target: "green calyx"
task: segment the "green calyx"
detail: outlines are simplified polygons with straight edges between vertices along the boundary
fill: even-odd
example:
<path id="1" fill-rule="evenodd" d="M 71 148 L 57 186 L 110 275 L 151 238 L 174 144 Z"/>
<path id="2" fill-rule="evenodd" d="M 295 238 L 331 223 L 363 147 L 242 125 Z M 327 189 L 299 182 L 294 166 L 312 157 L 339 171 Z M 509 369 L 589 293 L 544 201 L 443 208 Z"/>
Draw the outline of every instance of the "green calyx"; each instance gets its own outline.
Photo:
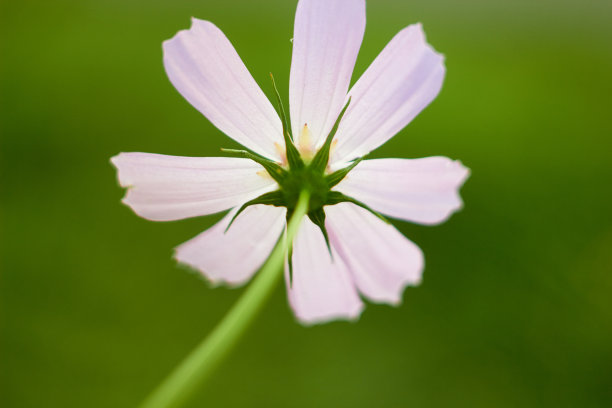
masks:
<path id="1" fill-rule="evenodd" d="M 247 208 L 253 205 L 261 204 L 287 208 L 287 220 L 291 217 L 296 206 L 301 192 L 305 189 L 310 193 L 310 197 L 307 214 L 311 221 L 320 228 L 331 254 L 328 235 L 325 225 L 325 217 L 324 206 L 349 202 L 366 209 L 387 222 L 384 216 L 373 210 L 363 203 L 353 198 L 332 190 L 363 158 L 358 158 L 345 168 L 332 172 L 328 170 L 330 151 L 332 142 L 341 120 L 348 107 L 350 100 L 342 110 L 325 142 L 310 161 L 304 160 L 295 146 L 283 105 L 272 75 L 270 74 L 278 105 L 278 109 L 282 120 L 287 162 L 287 167 L 250 151 L 223 149 L 223 151 L 253 160 L 264 167 L 266 171 L 277 183 L 279 188 L 272 192 L 266 193 L 244 204 L 236 213 L 226 229 L 229 229 L 236 218 Z"/>

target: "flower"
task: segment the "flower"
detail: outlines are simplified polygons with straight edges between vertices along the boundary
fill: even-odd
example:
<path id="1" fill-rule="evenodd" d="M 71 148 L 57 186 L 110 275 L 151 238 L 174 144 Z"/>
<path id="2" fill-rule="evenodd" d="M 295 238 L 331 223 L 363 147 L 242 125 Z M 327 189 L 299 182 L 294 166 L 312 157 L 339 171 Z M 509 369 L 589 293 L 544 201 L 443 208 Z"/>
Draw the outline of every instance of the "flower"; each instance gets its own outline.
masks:
<path id="1" fill-rule="evenodd" d="M 439 224 L 463 206 L 458 191 L 470 172 L 460 162 L 441 157 L 361 160 L 401 130 L 439 94 L 445 73 L 444 59 L 427 44 L 420 23 L 406 27 L 391 40 L 349 92 L 349 83 L 365 29 L 365 0 L 299 0 L 294 31 L 289 96 L 291 125 L 286 119 L 280 104 L 280 116 L 265 96 L 224 34 L 213 23 L 193 18 L 191 26 L 163 44 L 165 68 L 171 82 L 188 101 L 223 132 L 250 151 L 233 151 L 243 157 L 179 157 L 142 153 L 122 153 L 110 159 L 118 170 L 119 183 L 128 190 L 123 202 L 144 218 L 157 221 L 178 220 L 232 209 L 219 223 L 176 248 L 176 260 L 202 272 L 212 283 L 243 284 L 259 269 L 280 237 L 302 188 L 311 190 L 308 216 L 303 219 L 293 246 L 293 254 L 285 272 L 289 302 L 298 320 L 306 324 L 359 317 L 364 305 L 359 294 L 373 302 L 399 304 L 405 286 L 420 284 L 424 263 L 421 250 L 378 214 L 427 225 Z"/>

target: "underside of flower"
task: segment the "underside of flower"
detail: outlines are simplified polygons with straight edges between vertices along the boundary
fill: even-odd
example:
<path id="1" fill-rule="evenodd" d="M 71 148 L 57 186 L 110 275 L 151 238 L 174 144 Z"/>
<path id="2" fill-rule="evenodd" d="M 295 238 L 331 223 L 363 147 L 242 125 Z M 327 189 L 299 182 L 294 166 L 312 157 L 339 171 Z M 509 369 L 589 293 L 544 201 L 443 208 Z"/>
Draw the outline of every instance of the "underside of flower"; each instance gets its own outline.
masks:
<path id="1" fill-rule="evenodd" d="M 366 27 L 365 0 L 299 0 L 294 27 L 287 112 L 275 87 L 277 109 L 271 104 L 224 33 L 210 21 L 192 19 L 192 26 L 163 43 L 165 71 L 176 90 L 217 128 L 245 148 L 225 151 L 236 157 L 183 157 L 135 152 L 122 153 L 112 158 L 121 186 L 128 188 L 123 202 L 141 216 L 153 221 L 170 221 L 230 211 L 220 222 L 175 249 L 175 259 L 203 274 L 212 284 L 243 285 L 260 269 L 286 229 L 286 217 L 307 214 L 299 223 L 284 271 L 289 302 L 298 320 L 307 325 L 338 319 L 357 319 L 364 307 L 361 296 L 376 303 L 400 304 L 405 287 L 420 284 L 425 263 L 422 250 L 378 214 L 423 225 L 438 225 L 463 207 L 459 191 L 470 171 L 458 161 L 438 156 L 416 159 L 362 159 L 398 133 L 437 97 L 445 77 L 444 57 L 427 43 L 421 23 L 410 25 L 398 32 L 351 87 L 351 78 Z M 296 205 L 301 192 L 304 201 Z"/>
<path id="2" fill-rule="evenodd" d="M 287 219 L 291 218 L 301 192 L 305 190 L 310 193 L 308 216 L 313 223 L 319 227 L 329 248 L 329 240 L 325 224 L 325 217 L 324 206 L 333 205 L 345 202 L 353 203 L 369 211 L 378 217 L 387 222 L 386 218 L 363 203 L 340 192 L 331 190 L 365 157 L 360 157 L 352 161 L 347 167 L 331 172 L 328 166 L 332 141 L 344 114 L 350 103 L 350 98 L 339 115 L 331 131 L 312 159 L 309 151 L 299 154 L 304 148 L 298 149 L 291 134 L 289 124 L 280 95 L 275 84 L 274 77 L 270 74 L 277 101 L 279 113 L 282 119 L 285 147 L 286 167 L 267 158 L 246 150 L 222 149 L 228 153 L 237 154 L 254 161 L 263 166 L 266 171 L 278 184 L 279 189 L 264 194 L 243 204 L 227 227 L 226 231 L 230 228 L 235 219 L 247 208 L 253 205 L 261 204 L 287 208 Z M 308 134 L 308 127 L 305 123 L 303 134 Z"/>

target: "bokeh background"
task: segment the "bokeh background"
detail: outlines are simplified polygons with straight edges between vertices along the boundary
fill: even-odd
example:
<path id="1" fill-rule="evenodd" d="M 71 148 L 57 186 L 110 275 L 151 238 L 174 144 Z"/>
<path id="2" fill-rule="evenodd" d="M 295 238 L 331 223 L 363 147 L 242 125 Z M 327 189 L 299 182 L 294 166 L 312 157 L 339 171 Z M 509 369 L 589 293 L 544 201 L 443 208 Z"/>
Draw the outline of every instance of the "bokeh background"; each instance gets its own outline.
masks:
<path id="1" fill-rule="evenodd" d="M 367 31 L 353 81 L 397 31 L 410 23 L 423 22 L 430 42 L 447 57 L 448 74 L 441 96 L 412 123 L 373 156 L 416 157 L 440 155 L 461 159 L 473 172 L 462 192 L 466 208 L 440 227 L 394 223 L 426 253 L 427 264 L 423 286 L 406 290 L 401 308 L 369 304 L 358 323 L 337 322 L 305 329 L 294 321 L 281 286 L 232 355 L 189 406 L 260 407 L 612 407 L 612 139 L 611 101 L 612 83 L 612 4 L 607 0 L 429 1 L 369 0 Z M 109 157 L 123 150 L 199 156 L 219 155 L 219 148 L 236 146 L 186 102 L 170 85 L 162 68 L 161 42 L 190 25 L 189 16 L 212 20 L 228 35 L 259 84 L 271 96 L 267 73 L 273 71 L 283 94 L 287 94 L 295 0 L 171 1 L 9 0 L 0 2 L 0 202 L 1 208 L 0 407 L 134 407 L 211 330 L 242 292 L 223 288 L 212 289 L 196 275 L 174 265 L 171 249 L 214 223 L 221 215 L 168 223 L 152 223 L 139 218 L 123 205 Z"/>

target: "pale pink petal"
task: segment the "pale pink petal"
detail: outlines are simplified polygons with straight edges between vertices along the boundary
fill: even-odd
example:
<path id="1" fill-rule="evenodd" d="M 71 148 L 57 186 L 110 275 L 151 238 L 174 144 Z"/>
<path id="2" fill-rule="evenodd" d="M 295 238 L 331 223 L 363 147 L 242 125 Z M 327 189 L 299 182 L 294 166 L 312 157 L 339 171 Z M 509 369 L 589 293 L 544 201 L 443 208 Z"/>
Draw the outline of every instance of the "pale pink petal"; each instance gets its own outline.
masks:
<path id="1" fill-rule="evenodd" d="M 264 193 L 275 190 L 278 186 L 267 174 L 262 166 L 248 159 L 215 157 L 182 157 L 143 153 L 121 153 L 110 160 L 118 171 L 119 184 L 129 190 L 122 201 L 143 218 L 156 221 L 168 221 L 216 213 L 239 205 Z"/>
<path id="2" fill-rule="evenodd" d="M 355 63 L 365 30 L 365 0 L 299 0 L 295 21 L 290 79 L 290 113 L 294 138 L 299 139 L 301 129 L 307 124 L 311 132 L 313 146 L 325 139 L 343 107 Z"/>
<path id="3" fill-rule="evenodd" d="M 443 56 L 435 52 L 427 43 L 421 25 L 417 24 L 408 27 L 397 34 L 384 49 L 348 93 L 352 97 L 351 103 L 340 125 L 336 136 L 337 144 L 332 161 L 339 162 L 350 160 L 368 153 L 384 143 L 403 128 L 436 97 L 441 88 L 445 73 L 444 60 Z"/>
<path id="4" fill-rule="evenodd" d="M 256 271 L 262 266 L 280 237 L 284 228 L 286 210 L 283 208 L 264 205 L 255 205 L 249 207 L 238 216 L 227 232 L 225 231 L 236 210 L 231 211 L 226 217 L 206 231 L 176 248 L 175 253 L 176 260 L 199 271 L 214 284 L 225 283 L 231 285 L 239 285 L 249 280 Z"/>
<path id="5" fill-rule="evenodd" d="M 337 205 L 326 207 L 326 224 L 332 244 L 346 263 L 359 290 L 362 294 L 373 301 L 394 304 L 401 302 L 402 293 L 406 285 L 416 285 L 420 284 L 424 263 L 422 252 L 417 246 L 406 238 L 396 229 L 365 210 L 351 203 L 342 203 Z"/>
<path id="6" fill-rule="evenodd" d="M 213 23 L 193 18 L 191 29 L 181 31 L 172 38 L 163 43 L 165 69 L 170 80 L 179 92 L 220 130 L 246 147 L 262 155 L 277 160 L 281 159 L 273 143 L 283 143 L 281 122 L 276 112 L 247 69 L 226 36 Z"/>
<path id="7" fill-rule="evenodd" d="M 333 251 L 333 259 L 328 250 L 321 232 L 308 218 L 304 218 L 299 231 L 294 241 L 293 260 L 293 274 L 290 280 L 287 266 L 285 271 L 289 302 L 298 320 L 305 324 L 314 324 L 339 319 L 353 320 L 359 316 L 363 308 L 363 304 L 360 299 L 345 264 L 337 252 Z"/>
<path id="8" fill-rule="evenodd" d="M 462 201 L 458 191 L 469 175 L 469 170 L 459 162 L 443 157 L 429 157 L 418 159 L 386 159 L 366 160 L 357 165 L 334 189 L 363 202 L 375 210 L 392 217 L 429 225 L 440 223 L 446 220 L 455 212 L 462 208 Z"/>

